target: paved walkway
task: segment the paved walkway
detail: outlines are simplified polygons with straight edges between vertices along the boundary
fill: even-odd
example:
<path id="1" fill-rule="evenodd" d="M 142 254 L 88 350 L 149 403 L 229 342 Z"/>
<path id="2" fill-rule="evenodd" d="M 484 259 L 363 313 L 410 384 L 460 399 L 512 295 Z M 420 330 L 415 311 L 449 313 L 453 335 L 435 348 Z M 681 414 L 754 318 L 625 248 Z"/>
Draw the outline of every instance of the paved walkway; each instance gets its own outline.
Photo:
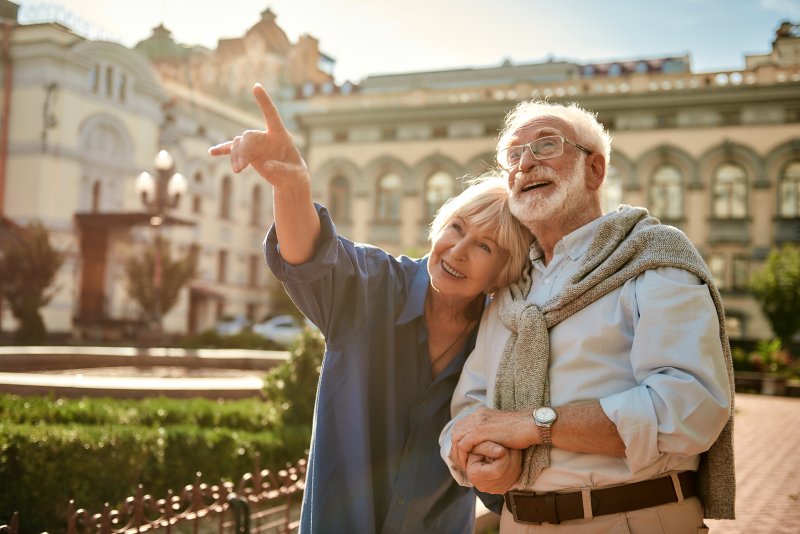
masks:
<path id="1" fill-rule="evenodd" d="M 737 394 L 734 434 L 734 442 L 737 485 L 737 519 L 733 521 L 706 521 L 713 534 L 800 534 L 800 399 L 746 394 Z"/>

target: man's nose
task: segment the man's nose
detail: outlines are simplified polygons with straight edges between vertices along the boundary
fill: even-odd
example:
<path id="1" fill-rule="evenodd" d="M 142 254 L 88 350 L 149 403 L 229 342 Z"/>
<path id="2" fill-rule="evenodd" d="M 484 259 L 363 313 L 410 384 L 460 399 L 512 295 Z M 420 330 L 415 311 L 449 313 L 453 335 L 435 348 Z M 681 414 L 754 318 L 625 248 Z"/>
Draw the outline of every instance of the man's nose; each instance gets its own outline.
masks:
<path id="1" fill-rule="evenodd" d="M 518 165 L 518 168 L 521 172 L 526 173 L 530 171 L 534 166 L 538 164 L 538 160 L 534 156 L 531 149 L 528 145 L 523 151 Z"/>

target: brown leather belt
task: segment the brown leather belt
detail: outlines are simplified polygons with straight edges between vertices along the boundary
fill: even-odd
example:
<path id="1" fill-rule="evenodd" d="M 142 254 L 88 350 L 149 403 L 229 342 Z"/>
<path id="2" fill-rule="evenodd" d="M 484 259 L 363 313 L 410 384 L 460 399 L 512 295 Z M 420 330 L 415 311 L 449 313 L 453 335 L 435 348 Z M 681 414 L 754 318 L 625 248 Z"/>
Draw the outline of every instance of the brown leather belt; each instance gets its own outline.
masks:
<path id="1" fill-rule="evenodd" d="M 590 490 L 592 516 L 604 515 L 631 511 L 679 501 L 671 476 L 658 478 L 614 487 Z M 504 495 L 506 506 L 513 515 L 516 522 L 523 523 L 548 523 L 557 524 L 563 521 L 585 518 L 582 492 L 536 494 L 532 492 L 510 491 Z M 677 475 L 681 486 L 683 497 L 687 499 L 695 495 L 695 471 L 685 471 Z"/>

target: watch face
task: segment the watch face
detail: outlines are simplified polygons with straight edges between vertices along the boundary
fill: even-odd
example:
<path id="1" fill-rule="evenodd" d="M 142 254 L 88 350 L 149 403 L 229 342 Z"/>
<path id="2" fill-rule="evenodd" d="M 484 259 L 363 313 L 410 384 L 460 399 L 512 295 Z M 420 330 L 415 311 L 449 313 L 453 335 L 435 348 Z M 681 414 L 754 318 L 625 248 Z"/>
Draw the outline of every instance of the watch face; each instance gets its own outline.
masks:
<path id="1" fill-rule="evenodd" d="M 557 413 L 550 407 L 539 407 L 534 412 L 534 418 L 538 423 L 543 424 L 548 424 L 553 423 L 556 419 Z"/>

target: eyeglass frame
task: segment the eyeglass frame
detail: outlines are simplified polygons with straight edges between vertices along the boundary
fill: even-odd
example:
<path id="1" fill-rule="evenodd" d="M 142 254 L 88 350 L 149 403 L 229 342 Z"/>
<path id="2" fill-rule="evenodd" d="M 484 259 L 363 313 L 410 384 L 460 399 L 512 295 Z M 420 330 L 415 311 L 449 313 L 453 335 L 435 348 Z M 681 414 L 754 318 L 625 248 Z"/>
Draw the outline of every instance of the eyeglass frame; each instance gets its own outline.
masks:
<path id="1" fill-rule="evenodd" d="M 512 145 L 504 148 L 496 153 L 495 159 L 500 168 L 506 171 L 510 171 L 512 169 L 506 167 L 500 162 L 498 157 L 500 153 L 515 148 L 523 147 L 527 148 L 534 158 L 539 161 L 555 158 L 563 154 L 564 150 L 564 143 L 571 145 L 589 155 L 593 154 L 592 150 L 568 139 L 564 136 L 556 134 L 552 135 L 547 135 L 534 140 L 528 143 L 520 145 Z M 548 138 L 560 138 L 562 142 L 561 151 L 560 153 L 543 157 L 539 157 L 534 151 L 531 146 L 532 144 Z M 520 162 L 524 154 L 524 150 L 520 158 Z M 518 162 L 515 166 L 519 166 Z"/>

